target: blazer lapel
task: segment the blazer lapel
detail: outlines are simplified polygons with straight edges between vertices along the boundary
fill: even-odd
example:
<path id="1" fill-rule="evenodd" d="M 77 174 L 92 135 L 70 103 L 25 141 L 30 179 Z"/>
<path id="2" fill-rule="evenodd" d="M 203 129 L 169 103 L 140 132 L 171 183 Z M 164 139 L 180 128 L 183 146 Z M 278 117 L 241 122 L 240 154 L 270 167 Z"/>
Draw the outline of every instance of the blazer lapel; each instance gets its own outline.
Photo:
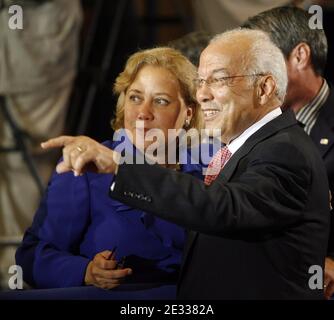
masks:
<path id="1" fill-rule="evenodd" d="M 287 110 L 279 116 L 268 123 L 262 127 L 250 137 L 246 141 L 242 146 L 231 158 L 226 164 L 220 174 L 216 180 L 221 183 L 225 183 L 230 180 L 240 160 L 244 157 L 260 142 L 266 139 L 275 134 L 279 131 L 283 129 L 293 125 L 298 125 L 294 114 L 291 110 Z"/>

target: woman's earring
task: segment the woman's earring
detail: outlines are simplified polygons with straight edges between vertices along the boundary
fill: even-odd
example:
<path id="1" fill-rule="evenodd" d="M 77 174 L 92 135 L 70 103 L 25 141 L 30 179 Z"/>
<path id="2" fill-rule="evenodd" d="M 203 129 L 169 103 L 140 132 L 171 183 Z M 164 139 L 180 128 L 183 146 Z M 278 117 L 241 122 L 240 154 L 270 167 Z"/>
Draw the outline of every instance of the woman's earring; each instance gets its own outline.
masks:
<path id="1" fill-rule="evenodd" d="M 190 125 L 190 121 L 191 120 L 187 119 L 185 121 L 185 126 L 187 129 Z"/>

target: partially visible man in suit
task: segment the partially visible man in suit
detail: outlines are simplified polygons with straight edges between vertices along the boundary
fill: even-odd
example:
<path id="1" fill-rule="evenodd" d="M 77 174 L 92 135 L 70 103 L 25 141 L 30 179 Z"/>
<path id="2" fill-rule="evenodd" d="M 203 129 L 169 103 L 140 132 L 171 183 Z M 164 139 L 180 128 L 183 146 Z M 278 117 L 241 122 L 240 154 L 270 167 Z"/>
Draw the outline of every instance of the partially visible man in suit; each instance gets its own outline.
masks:
<path id="1" fill-rule="evenodd" d="M 328 186 L 325 168 L 313 143 L 298 124 L 292 111 L 282 113 L 280 108 L 286 92 L 287 76 L 283 55 L 264 32 L 238 29 L 217 36 L 203 52 L 200 59 L 197 97 L 203 110 L 212 112 L 212 120 L 222 131 L 222 141 L 227 144 L 213 158 L 204 182 L 184 174 L 154 165 L 124 164 L 117 166 L 113 159 L 114 152 L 86 137 L 58 137 L 43 144 L 44 148 L 64 146 L 64 161 L 57 166 L 58 173 L 74 170 L 78 175 L 87 168 L 86 163 L 94 164 L 98 172 L 115 172 L 117 176 L 111 187 L 111 196 L 127 204 L 147 211 L 191 230 L 185 252 L 178 293 L 179 298 L 188 299 L 323 299 L 322 277 L 320 269 L 324 264 L 327 247 L 329 215 L 329 205 Z M 316 268 L 318 275 L 312 274 Z"/>
<path id="2" fill-rule="evenodd" d="M 326 36 L 323 29 L 312 29 L 308 26 L 311 15 L 304 10 L 292 7 L 279 7 L 264 12 L 248 19 L 242 26 L 251 29 L 258 29 L 269 33 L 272 40 L 283 52 L 286 62 L 289 82 L 284 106 L 293 110 L 300 124 L 315 143 L 325 163 L 331 192 L 334 193 L 334 91 L 323 77 L 325 70 L 328 49 Z M 325 269 L 325 293 L 328 298 L 334 294 L 334 220 L 332 211 L 331 218 L 331 227 Z M 332 198 L 332 206 L 334 205 Z"/>

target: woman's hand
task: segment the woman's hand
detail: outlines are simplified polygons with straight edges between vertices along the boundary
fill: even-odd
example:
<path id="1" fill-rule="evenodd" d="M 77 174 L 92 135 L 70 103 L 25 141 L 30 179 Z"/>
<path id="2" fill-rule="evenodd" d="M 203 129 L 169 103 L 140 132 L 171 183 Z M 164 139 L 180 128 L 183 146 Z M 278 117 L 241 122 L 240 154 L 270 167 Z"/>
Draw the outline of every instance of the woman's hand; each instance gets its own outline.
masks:
<path id="1" fill-rule="evenodd" d="M 132 274 L 131 268 L 117 269 L 117 262 L 115 259 L 114 254 L 110 251 L 103 251 L 103 252 L 96 254 L 94 258 L 88 265 L 86 270 L 85 279 L 85 285 L 93 285 L 105 289 L 111 289 L 116 287 L 120 285 L 122 280 L 128 275 Z"/>
<path id="2" fill-rule="evenodd" d="M 73 171 L 76 176 L 80 175 L 87 171 L 91 171 L 99 173 L 116 173 L 118 168 L 116 161 L 118 154 L 92 139 L 85 136 L 71 137 L 73 136 L 61 136 L 49 140 L 41 144 L 42 148 L 45 149 L 63 147 L 63 161 L 57 165 L 56 170 L 58 173 L 62 173 L 70 171 Z"/>

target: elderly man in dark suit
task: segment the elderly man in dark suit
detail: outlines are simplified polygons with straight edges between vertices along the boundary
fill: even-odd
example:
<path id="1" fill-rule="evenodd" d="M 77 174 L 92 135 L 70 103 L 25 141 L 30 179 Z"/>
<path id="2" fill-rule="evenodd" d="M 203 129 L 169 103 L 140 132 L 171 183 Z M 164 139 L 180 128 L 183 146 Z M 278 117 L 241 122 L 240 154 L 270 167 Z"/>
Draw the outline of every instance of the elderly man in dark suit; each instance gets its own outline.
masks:
<path id="1" fill-rule="evenodd" d="M 286 92 L 287 76 L 283 55 L 264 32 L 238 29 L 217 36 L 203 52 L 200 59 L 197 97 L 204 112 L 211 112 L 213 125 L 221 129 L 222 140 L 226 145 L 212 159 L 204 182 L 175 171 L 153 165 L 127 164 L 117 165 L 113 159 L 114 153 L 87 137 L 60 137 L 47 142 L 44 147 L 64 146 L 64 161 L 57 166 L 58 173 L 74 170 L 78 174 L 84 170 L 87 163 L 94 163 L 99 172 L 117 172 L 117 177 L 111 188 L 111 196 L 132 206 L 145 210 L 165 219 L 186 227 L 191 230 L 185 251 L 178 292 L 180 299 L 323 299 L 322 274 L 314 275 L 312 270 L 323 270 L 328 241 L 329 203 L 328 186 L 325 168 L 313 143 L 298 124 L 292 111 L 282 113 L 280 108 Z M 73 152 L 78 146 L 83 152 Z M 316 276 L 320 282 L 313 282 Z"/>
<path id="2" fill-rule="evenodd" d="M 311 15 L 302 9 L 291 7 L 279 7 L 264 12 L 248 19 L 242 26 L 251 29 L 257 29 L 268 32 L 272 40 L 282 51 L 286 59 L 289 84 L 284 105 L 295 112 L 297 120 L 314 142 L 325 163 L 331 192 L 334 193 L 334 90 L 323 77 L 325 70 L 328 49 L 326 36 L 323 29 L 312 29 L 309 25 Z M 325 293 L 328 298 L 334 294 L 334 220 L 332 212 L 330 237 L 325 267 Z M 334 203 L 332 198 L 332 207 Z"/>

